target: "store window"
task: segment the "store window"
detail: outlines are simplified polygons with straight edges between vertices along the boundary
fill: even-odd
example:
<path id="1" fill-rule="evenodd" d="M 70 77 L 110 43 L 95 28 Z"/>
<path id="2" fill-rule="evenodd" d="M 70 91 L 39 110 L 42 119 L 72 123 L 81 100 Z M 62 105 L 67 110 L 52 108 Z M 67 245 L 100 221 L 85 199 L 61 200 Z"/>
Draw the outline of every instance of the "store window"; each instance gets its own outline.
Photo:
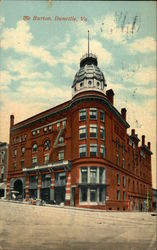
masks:
<path id="1" fill-rule="evenodd" d="M 90 201 L 92 202 L 96 202 L 97 200 L 96 199 L 97 195 L 97 191 L 96 188 L 91 188 L 90 191 Z"/>
<path id="2" fill-rule="evenodd" d="M 83 202 L 87 202 L 87 193 L 88 191 L 86 187 L 83 187 L 79 190 L 81 190 L 80 195 L 80 201 Z"/>
<path id="3" fill-rule="evenodd" d="M 88 169 L 86 168 L 81 168 L 81 182 L 83 183 L 87 183 L 88 179 Z"/>
<path id="4" fill-rule="evenodd" d="M 95 168 L 91 167 L 90 170 L 90 183 L 96 183 L 97 181 L 97 168 Z"/>

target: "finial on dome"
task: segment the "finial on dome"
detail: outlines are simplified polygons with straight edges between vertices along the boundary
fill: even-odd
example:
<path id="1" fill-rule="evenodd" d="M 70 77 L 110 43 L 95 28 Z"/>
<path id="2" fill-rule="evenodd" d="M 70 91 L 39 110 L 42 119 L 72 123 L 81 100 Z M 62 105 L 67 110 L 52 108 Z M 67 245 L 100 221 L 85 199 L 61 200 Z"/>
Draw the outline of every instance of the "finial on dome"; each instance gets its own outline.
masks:
<path id="1" fill-rule="evenodd" d="M 89 29 L 88 31 L 88 58 L 89 56 Z"/>

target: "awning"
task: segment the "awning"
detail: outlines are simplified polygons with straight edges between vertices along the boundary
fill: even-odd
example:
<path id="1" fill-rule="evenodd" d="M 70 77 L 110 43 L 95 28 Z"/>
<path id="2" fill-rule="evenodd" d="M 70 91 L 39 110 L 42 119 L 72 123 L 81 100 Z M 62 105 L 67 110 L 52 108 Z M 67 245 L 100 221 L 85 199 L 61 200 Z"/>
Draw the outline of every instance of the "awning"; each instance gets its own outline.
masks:
<path id="1" fill-rule="evenodd" d="M 5 189 L 6 185 L 4 182 L 2 183 L 0 183 L 0 189 Z"/>

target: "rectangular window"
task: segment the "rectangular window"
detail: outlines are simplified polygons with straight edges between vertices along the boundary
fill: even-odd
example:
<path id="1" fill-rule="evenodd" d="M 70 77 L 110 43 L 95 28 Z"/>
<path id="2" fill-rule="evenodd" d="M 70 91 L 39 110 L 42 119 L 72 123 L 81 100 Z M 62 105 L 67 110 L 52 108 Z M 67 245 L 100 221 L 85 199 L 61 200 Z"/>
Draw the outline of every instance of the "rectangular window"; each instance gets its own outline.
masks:
<path id="1" fill-rule="evenodd" d="M 126 176 L 123 176 L 123 187 L 126 187 Z"/>
<path id="2" fill-rule="evenodd" d="M 14 171 L 16 171 L 16 162 L 14 162 L 13 165 Z"/>
<path id="3" fill-rule="evenodd" d="M 97 125 L 90 125 L 90 138 L 97 138 Z"/>
<path id="4" fill-rule="evenodd" d="M 123 192 L 123 200 L 127 199 L 126 198 L 126 192 Z"/>
<path id="5" fill-rule="evenodd" d="M 22 147 L 21 150 L 22 155 L 24 155 L 25 151 L 25 147 Z"/>
<path id="6" fill-rule="evenodd" d="M 36 132 L 37 131 L 32 131 L 32 135 L 35 136 Z"/>
<path id="7" fill-rule="evenodd" d="M 60 122 L 58 122 L 57 125 L 57 130 L 61 129 L 60 128 Z"/>
<path id="8" fill-rule="evenodd" d="M 47 127 L 44 127 L 44 131 L 46 134 L 47 130 Z"/>
<path id="9" fill-rule="evenodd" d="M 79 148 L 80 157 L 86 157 L 87 155 L 87 146 L 85 145 L 81 145 Z"/>
<path id="10" fill-rule="evenodd" d="M 51 133 L 52 130 L 52 126 L 49 126 L 48 128 Z"/>
<path id="11" fill-rule="evenodd" d="M 120 185 L 120 176 L 121 175 L 117 174 L 117 185 Z"/>
<path id="12" fill-rule="evenodd" d="M 104 202 L 105 200 L 105 189 L 102 187 L 100 187 L 99 190 L 99 202 Z"/>
<path id="13" fill-rule="evenodd" d="M 24 160 L 22 160 L 21 163 L 21 169 L 24 169 Z"/>
<path id="14" fill-rule="evenodd" d="M 117 153 L 116 158 L 116 164 L 119 165 L 119 155 Z"/>
<path id="15" fill-rule="evenodd" d="M 60 186 L 64 186 L 66 183 L 66 176 L 65 172 L 60 172 L 62 173 L 56 173 L 55 176 L 55 185 Z"/>
<path id="16" fill-rule="evenodd" d="M 32 160 L 32 164 L 33 166 L 37 166 L 37 157 L 33 157 Z"/>
<path id="17" fill-rule="evenodd" d="M 124 157 L 125 155 L 125 145 L 123 144 L 122 149 L 122 153 Z"/>
<path id="18" fill-rule="evenodd" d="M 79 116 L 80 121 L 86 120 L 87 116 L 87 113 L 85 109 L 82 109 L 81 111 L 80 109 Z"/>
<path id="19" fill-rule="evenodd" d="M 101 167 L 99 170 L 99 183 L 105 183 L 105 179 L 104 172 L 105 174 L 105 169 Z"/>
<path id="20" fill-rule="evenodd" d="M 40 134 L 40 130 L 38 128 L 37 133 L 38 136 Z"/>
<path id="21" fill-rule="evenodd" d="M 85 139 L 86 137 L 87 132 L 86 131 L 86 126 L 80 126 L 79 129 L 79 135 L 80 139 Z"/>
<path id="22" fill-rule="evenodd" d="M 105 120 L 105 113 L 102 109 L 100 112 L 100 120 L 103 121 Z"/>
<path id="23" fill-rule="evenodd" d="M 90 183 L 96 183 L 97 181 L 97 168 L 90 168 Z"/>
<path id="24" fill-rule="evenodd" d="M 90 108 L 90 119 L 92 119 L 96 120 L 97 118 L 97 109 L 95 108 Z"/>
<path id="25" fill-rule="evenodd" d="M 122 167 L 125 168 L 125 159 L 123 157 L 122 162 Z"/>
<path id="26" fill-rule="evenodd" d="M 88 176 L 88 172 L 86 171 L 89 169 L 85 168 L 81 168 L 81 183 L 87 183 Z"/>
<path id="27" fill-rule="evenodd" d="M 120 200 L 120 190 L 117 190 L 117 200 Z"/>
<path id="28" fill-rule="evenodd" d="M 97 144 L 91 144 L 90 147 L 90 156 L 94 157 L 97 156 Z"/>
<path id="29" fill-rule="evenodd" d="M 105 131 L 104 127 L 101 126 L 100 129 L 100 138 L 104 140 L 105 138 Z"/>
<path id="30" fill-rule="evenodd" d="M 14 149 L 13 154 L 15 158 L 17 155 L 17 149 Z"/>
<path id="31" fill-rule="evenodd" d="M 97 196 L 97 192 L 96 188 L 92 188 L 91 190 L 90 188 L 90 201 L 92 202 L 96 202 L 97 200 L 96 201 Z"/>
<path id="32" fill-rule="evenodd" d="M 105 148 L 102 144 L 100 147 L 100 156 L 101 158 L 105 158 Z"/>
<path id="33" fill-rule="evenodd" d="M 64 160 L 64 151 L 60 151 L 58 154 L 58 157 L 59 161 L 62 160 Z"/>
<path id="34" fill-rule="evenodd" d="M 87 202 L 87 188 L 83 187 L 79 190 L 81 191 L 80 194 L 80 201 L 83 202 Z"/>
<path id="35" fill-rule="evenodd" d="M 49 163 L 49 154 L 45 154 L 47 155 L 44 155 L 44 163 L 47 164 Z"/>

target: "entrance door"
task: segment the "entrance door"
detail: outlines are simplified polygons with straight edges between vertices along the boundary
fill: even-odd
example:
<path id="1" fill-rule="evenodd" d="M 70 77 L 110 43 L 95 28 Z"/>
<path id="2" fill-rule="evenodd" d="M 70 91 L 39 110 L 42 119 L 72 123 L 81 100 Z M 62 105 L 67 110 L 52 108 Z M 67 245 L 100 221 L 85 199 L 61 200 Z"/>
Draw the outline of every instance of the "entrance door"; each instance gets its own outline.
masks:
<path id="1" fill-rule="evenodd" d="M 40 196 L 41 194 L 41 199 L 45 201 L 46 203 L 50 203 L 50 188 L 42 188 L 41 191 Z"/>
<path id="2" fill-rule="evenodd" d="M 65 201 L 65 186 L 63 187 L 55 187 L 55 198 L 56 204 L 64 203 Z"/>
<path id="3" fill-rule="evenodd" d="M 17 198 L 23 198 L 23 184 L 21 180 L 16 180 L 14 184 L 14 191 L 17 191 Z"/>

